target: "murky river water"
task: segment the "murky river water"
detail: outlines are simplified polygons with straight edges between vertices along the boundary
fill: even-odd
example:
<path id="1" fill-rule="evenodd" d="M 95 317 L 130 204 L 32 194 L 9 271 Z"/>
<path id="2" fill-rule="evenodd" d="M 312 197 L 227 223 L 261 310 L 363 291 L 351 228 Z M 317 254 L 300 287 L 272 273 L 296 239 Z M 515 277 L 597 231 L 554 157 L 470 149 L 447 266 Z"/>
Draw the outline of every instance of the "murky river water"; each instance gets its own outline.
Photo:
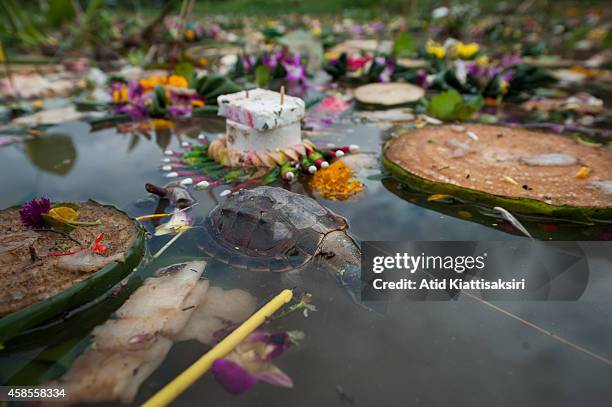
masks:
<path id="1" fill-rule="evenodd" d="M 612 367 L 537 330 L 498 310 L 464 296 L 449 302 L 412 302 L 400 300 L 390 303 L 385 312 L 370 312 L 353 304 L 328 275 L 311 271 L 300 288 L 311 292 L 318 311 L 305 318 L 299 312 L 271 323 L 270 330 L 303 330 L 306 338 L 276 362 L 296 383 L 292 391 L 260 383 L 244 396 L 231 396 L 207 374 L 175 401 L 177 406 L 206 405 L 262 406 L 267 405 L 320 406 L 348 404 L 362 405 L 471 405 L 475 406 L 558 405 L 608 405 L 612 399 Z M 143 204 L 145 182 L 164 184 L 163 173 L 158 170 L 164 148 L 179 149 L 179 136 L 152 133 L 150 138 L 117 133 L 114 128 L 91 133 L 88 123 L 69 123 L 49 129 L 49 137 L 0 149 L 0 207 L 10 206 L 41 194 L 60 201 L 93 199 L 118 206 L 134 216 L 151 213 L 154 208 Z M 351 234 L 362 240 L 498 240 L 523 239 L 498 229 L 421 207 L 399 198 L 379 181 L 366 180 L 366 190 L 358 199 L 342 202 L 320 201 L 349 220 Z M 593 295 L 600 300 L 559 303 L 498 302 L 497 306 L 602 356 L 612 359 L 612 301 L 602 301 L 603 295 Z M 135 403 L 141 403 L 206 351 L 206 347 L 194 341 L 176 344 L 160 367 L 143 385 Z M 211 262 L 207 273 L 213 285 L 236 286 L 249 290 L 262 302 L 274 294 L 279 285 L 278 276 L 246 276 Z M 54 359 L 39 348 L 20 353 L 4 352 L 0 358 L 2 380 L 17 380 L 29 364 L 38 362 L 53 366 Z M 333 135 L 318 141 L 360 144 L 365 153 L 380 152 L 381 130 L 367 126 L 353 126 L 338 132 L 332 127 L 328 132 L 343 135 L 341 141 Z M 199 257 L 195 228 L 180 239 L 166 254 L 167 262 L 174 258 Z M 200 203 L 193 210 L 201 220 L 217 203 L 220 190 L 193 192 Z M 100 322 L 84 317 L 79 330 L 63 332 L 56 337 L 71 347 L 82 337 L 81 330 Z M 601 293 L 612 291 L 612 274 L 592 273 L 592 289 Z M 223 128 L 219 120 L 211 119 L 193 128 L 193 135 L 201 128 L 215 132 Z M 610 268 L 603 258 L 590 258 L 592 268 Z M 158 238 L 149 245 L 153 252 L 169 239 Z M 100 308 L 99 315 L 111 312 L 114 305 Z"/>

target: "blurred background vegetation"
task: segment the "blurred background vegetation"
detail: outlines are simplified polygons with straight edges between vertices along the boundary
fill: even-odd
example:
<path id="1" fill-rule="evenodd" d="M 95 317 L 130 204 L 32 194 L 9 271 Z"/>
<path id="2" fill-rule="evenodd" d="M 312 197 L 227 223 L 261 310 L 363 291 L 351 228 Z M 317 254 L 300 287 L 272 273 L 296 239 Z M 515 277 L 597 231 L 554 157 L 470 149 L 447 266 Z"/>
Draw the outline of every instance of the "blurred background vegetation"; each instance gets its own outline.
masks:
<path id="1" fill-rule="evenodd" d="M 166 16 L 178 14 L 184 2 L 180 0 L 0 0 L 0 45 L 10 54 L 13 49 L 22 54 L 35 50 L 47 55 L 61 57 L 65 52 L 89 46 L 101 54 L 95 57 L 104 59 L 109 44 L 120 37 L 127 47 L 132 43 L 142 42 Z M 197 19 L 207 16 L 222 15 L 229 17 L 246 16 L 258 18 L 279 18 L 293 14 L 351 18 L 358 21 L 404 16 L 411 30 L 416 30 L 431 19 L 432 10 L 442 7 L 461 7 L 466 10 L 458 24 L 466 26 L 485 15 L 527 15 L 546 26 L 552 15 L 564 20 L 568 9 L 606 8 L 610 4 L 609 0 L 528 0 L 522 1 L 448 0 L 421 1 L 417 0 L 197 0 L 191 14 L 192 18 Z M 575 32 L 577 39 L 586 34 L 590 28 L 584 26 Z"/>

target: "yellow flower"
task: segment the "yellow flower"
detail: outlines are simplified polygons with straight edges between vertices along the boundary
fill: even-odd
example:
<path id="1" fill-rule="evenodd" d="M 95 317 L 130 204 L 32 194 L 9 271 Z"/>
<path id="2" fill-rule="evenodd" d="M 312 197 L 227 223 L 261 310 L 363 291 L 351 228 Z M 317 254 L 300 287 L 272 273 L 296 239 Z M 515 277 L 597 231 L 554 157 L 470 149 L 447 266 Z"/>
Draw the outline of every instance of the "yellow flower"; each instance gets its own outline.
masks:
<path id="1" fill-rule="evenodd" d="M 189 41 L 193 41 L 195 38 L 195 32 L 193 30 L 189 29 L 185 31 L 185 38 Z"/>
<path id="2" fill-rule="evenodd" d="M 198 64 L 202 67 L 204 67 L 208 65 L 208 60 L 204 57 L 203 56 L 198 59 Z"/>
<path id="3" fill-rule="evenodd" d="M 311 33 L 316 36 L 320 36 L 322 32 L 321 28 L 317 26 L 316 26 L 311 29 Z"/>
<path id="4" fill-rule="evenodd" d="M 462 59 L 466 59 L 470 58 L 476 54 L 479 50 L 479 46 L 477 43 L 473 43 L 465 44 L 461 42 L 457 42 L 455 45 L 454 50 L 457 56 Z"/>
<path id="5" fill-rule="evenodd" d="M 48 214 L 52 217 L 58 220 L 63 221 L 76 221 L 78 218 L 78 212 L 72 208 L 68 207 L 55 207 L 50 210 Z"/>
<path id="6" fill-rule="evenodd" d="M 169 129 L 174 127 L 174 123 L 171 121 L 163 119 L 151 119 L 151 124 L 154 129 L 160 129 L 158 130 L 165 129 Z"/>
<path id="7" fill-rule="evenodd" d="M 485 55 L 482 55 L 476 59 L 477 63 L 481 65 L 488 65 L 490 61 L 489 56 Z"/>
<path id="8" fill-rule="evenodd" d="M 192 102 L 192 106 L 195 107 L 202 107 L 204 106 L 204 102 L 201 100 L 197 99 L 193 99 Z"/>
<path id="9" fill-rule="evenodd" d="M 113 91 L 112 95 L 114 103 L 119 104 L 123 104 L 128 102 L 128 90 L 127 86 L 123 85 L 120 88 Z"/>
<path id="10" fill-rule="evenodd" d="M 438 59 L 442 59 L 445 57 L 446 53 L 446 49 L 441 45 L 433 41 L 429 40 L 426 45 L 425 49 L 427 53 L 434 56 Z"/>
<path id="11" fill-rule="evenodd" d="M 341 56 L 339 52 L 333 51 L 329 51 L 324 54 L 324 58 L 326 61 L 335 60 L 339 58 Z"/>
<path id="12" fill-rule="evenodd" d="M 171 86 L 182 88 L 187 88 L 188 86 L 188 82 L 186 78 L 180 75 L 171 75 L 168 79 L 167 84 Z"/>
<path id="13" fill-rule="evenodd" d="M 43 109 L 44 105 L 44 104 L 43 100 L 37 99 L 39 100 L 34 100 L 32 103 L 32 107 L 37 110 L 39 110 Z"/>
<path id="14" fill-rule="evenodd" d="M 500 89 L 502 93 L 502 94 L 506 94 L 510 85 L 508 81 L 502 79 L 501 81 L 500 79 Z"/>
<path id="15" fill-rule="evenodd" d="M 140 80 L 140 84 L 145 92 L 152 90 L 153 88 L 159 84 L 162 84 L 162 81 L 166 82 L 164 77 L 152 76 L 150 76 L 150 77 L 143 79 Z"/>
<path id="16" fill-rule="evenodd" d="M 601 27 L 597 27 L 590 31 L 587 35 L 587 39 L 591 41 L 600 42 L 604 40 L 609 35 L 607 29 Z"/>

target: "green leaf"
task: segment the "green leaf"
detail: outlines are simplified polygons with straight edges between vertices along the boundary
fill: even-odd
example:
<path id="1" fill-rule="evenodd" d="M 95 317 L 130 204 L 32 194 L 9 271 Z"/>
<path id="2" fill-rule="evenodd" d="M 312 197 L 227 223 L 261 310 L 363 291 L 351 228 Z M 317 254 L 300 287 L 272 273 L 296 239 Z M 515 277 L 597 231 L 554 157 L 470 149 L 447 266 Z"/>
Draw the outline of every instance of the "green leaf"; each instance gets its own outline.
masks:
<path id="1" fill-rule="evenodd" d="M 45 17 L 47 24 L 54 27 L 58 27 L 64 23 L 73 19 L 76 15 L 76 13 L 71 0 L 49 0 L 47 12 Z"/>
<path id="2" fill-rule="evenodd" d="M 429 114 L 441 120 L 448 121 L 455 119 L 455 106 L 463 102 L 461 96 L 457 91 L 453 89 L 439 94 L 432 97 L 428 109 Z"/>
<path id="3" fill-rule="evenodd" d="M 392 177 L 392 174 L 389 172 L 382 172 L 378 174 L 373 174 L 366 177 L 367 180 L 377 181 L 386 179 Z"/>
<path id="4" fill-rule="evenodd" d="M 256 67 L 255 72 L 255 82 L 257 86 L 258 87 L 263 88 L 267 87 L 268 84 L 270 79 L 270 73 L 269 68 L 265 65 L 260 65 Z"/>
<path id="5" fill-rule="evenodd" d="M 484 98 L 480 95 L 464 95 L 463 98 L 465 102 L 471 105 L 475 108 L 475 111 L 479 111 L 483 106 L 484 108 L 485 102 Z"/>
<path id="6" fill-rule="evenodd" d="M 194 67 L 192 63 L 188 62 L 185 61 L 177 64 L 174 69 L 174 73 L 177 75 L 180 75 L 188 79 L 191 78 L 194 72 Z"/>
<path id="7" fill-rule="evenodd" d="M 498 122 L 498 118 L 494 115 L 486 114 L 481 114 L 479 118 L 479 120 L 481 123 L 488 124 L 494 124 Z"/>
<path id="8" fill-rule="evenodd" d="M 219 75 L 209 75 L 200 77 L 196 80 L 196 89 L 199 95 L 204 98 L 206 105 L 217 105 L 217 96 L 225 94 L 239 92 L 242 88 L 225 76 Z"/>
<path id="9" fill-rule="evenodd" d="M 453 113 L 453 119 L 461 121 L 466 121 L 474 114 L 476 110 L 475 106 L 464 102 L 461 102 L 454 106 Z"/>
<path id="10" fill-rule="evenodd" d="M 88 3 L 85 13 L 88 20 L 95 18 L 98 11 L 104 4 L 104 0 L 90 0 Z"/>
<path id="11" fill-rule="evenodd" d="M 151 116 L 156 117 L 161 117 L 165 116 L 167 109 L 167 104 L 165 92 L 163 87 L 157 85 L 154 89 L 152 96 L 151 104 L 149 108 L 149 112 Z"/>
<path id="12" fill-rule="evenodd" d="M 392 51 L 392 55 L 397 58 L 398 57 L 407 55 L 413 53 L 415 50 L 415 45 L 411 35 L 407 32 L 402 32 L 395 40 L 394 45 Z"/>
<path id="13" fill-rule="evenodd" d="M 279 180 L 280 178 L 281 171 L 280 167 L 276 167 L 271 170 L 263 177 L 262 182 L 263 185 L 267 185 L 275 182 Z"/>

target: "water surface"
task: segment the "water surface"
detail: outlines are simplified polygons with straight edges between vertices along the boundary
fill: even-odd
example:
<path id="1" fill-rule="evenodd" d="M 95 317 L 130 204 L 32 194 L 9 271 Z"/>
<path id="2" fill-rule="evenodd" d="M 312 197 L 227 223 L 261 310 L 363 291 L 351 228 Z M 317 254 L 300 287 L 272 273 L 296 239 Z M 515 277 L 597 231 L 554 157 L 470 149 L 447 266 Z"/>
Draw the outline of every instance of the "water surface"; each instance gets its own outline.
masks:
<path id="1" fill-rule="evenodd" d="M 277 364 L 294 379 L 295 389 L 289 390 L 258 383 L 247 395 L 231 396 L 207 374 L 176 401 L 177 407 L 198 404 L 241 406 L 286 405 L 442 405 L 505 406 L 528 405 L 607 405 L 612 400 L 611 367 L 465 295 L 448 302 L 410 302 L 400 298 L 388 304 L 385 312 L 371 312 L 354 304 L 336 285 L 334 279 L 319 270 L 305 270 L 299 277 L 300 289 L 311 292 L 318 311 L 305 318 L 299 312 L 271 323 L 270 330 L 304 330 L 306 339 L 277 360 Z M 145 181 L 163 185 L 165 181 L 158 162 L 166 148 L 179 149 L 180 141 L 195 136 L 201 130 L 217 133 L 223 126 L 216 118 L 175 130 L 190 133 L 180 137 L 172 132 L 151 132 L 149 137 L 118 133 L 114 128 L 91 132 L 88 123 L 67 123 L 49 129 L 46 138 L 0 148 L 0 207 L 11 206 L 35 196 L 47 196 L 57 201 L 94 199 L 113 204 L 134 216 L 152 213 L 155 204 L 146 200 Z M 351 234 L 362 240 L 501 240 L 524 239 L 492 227 L 437 212 L 401 199 L 378 180 L 365 180 L 366 189 L 357 199 L 341 202 L 319 201 L 349 219 Z M 601 300 L 612 288 L 612 276 L 604 272 L 610 266 L 607 259 L 591 258 L 593 294 L 595 300 L 563 303 L 509 302 L 496 305 L 605 357 L 612 358 L 612 301 Z M 207 347 L 194 341 L 176 344 L 160 368 L 143 384 L 135 404 L 142 402 L 206 351 Z M 235 286 L 251 291 L 262 303 L 288 281 L 277 275 L 248 276 L 211 261 L 207 273 L 212 285 Z M 361 144 L 363 152 L 378 154 L 384 136 L 377 127 L 361 125 L 331 128 L 322 143 Z M 0 356 L 2 380 L 16 376 L 25 365 L 41 358 L 42 347 L 17 354 L 6 351 Z M 174 258 L 199 257 L 196 228 L 181 238 L 166 254 L 166 262 Z M 200 221 L 220 199 L 218 190 L 193 192 L 199 203 L 193 210 Z M 62 333 L 61 340 L 71 348 L 84 335 L 80 331 Z M 169 238 L 152 240 L 151 252 L 162 246 Z M 99 310 L 100 316 L 113 311 L 111 306 Z M 93 325 L 100 322 L 89 318 L 81 323 Z M 295 184 L 295 191 L 306 191 L 302 185 Z"/>

